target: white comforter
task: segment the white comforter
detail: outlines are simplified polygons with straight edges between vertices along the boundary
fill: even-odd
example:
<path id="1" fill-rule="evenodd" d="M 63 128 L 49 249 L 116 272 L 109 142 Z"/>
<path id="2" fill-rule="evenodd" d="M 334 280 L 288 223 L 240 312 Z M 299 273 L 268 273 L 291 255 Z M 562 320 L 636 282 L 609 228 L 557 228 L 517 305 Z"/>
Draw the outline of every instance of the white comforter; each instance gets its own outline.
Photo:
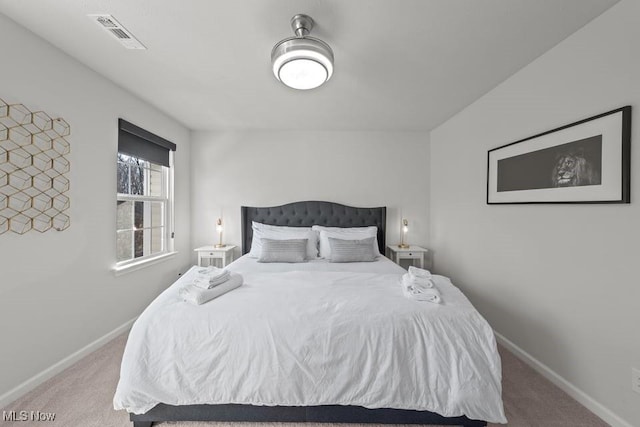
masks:
<path id="1" fill-rule="evenodd" d="M 114 408 L 142 414 L 159 403 L 175 405 L 232 403 L 262 405 L 306 406 L 334 404 L 433 411 L 446 416 L 460 416 L 500 423 L 506 423 L 501 397 L 501 366 L 492 329 L 461 292 L 445 277 L 435 275 L 435 283 L 442 295 L 442 305 L 415 301 L 404 297 L 398 280 L 405 271 L 384 257 L 373 263 L 333 264 L 321 261 L 298 264 L 261 264 L 245 255 L 227 268 L 244 276 L 243 286 L 201 306 L 193 306 L 180 300 L 178 291 L 193 273 L 193 268 L 149 305 L 133 326 L 124 352 L 120 379 L 114 399 Z"/>

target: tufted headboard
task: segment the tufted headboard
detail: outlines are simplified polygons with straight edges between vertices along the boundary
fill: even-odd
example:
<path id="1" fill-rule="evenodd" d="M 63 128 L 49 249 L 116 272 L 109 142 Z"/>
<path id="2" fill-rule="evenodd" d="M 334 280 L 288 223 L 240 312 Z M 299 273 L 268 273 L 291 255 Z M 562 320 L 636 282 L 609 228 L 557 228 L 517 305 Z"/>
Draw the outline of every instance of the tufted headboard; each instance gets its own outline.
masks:
<path id="1" fill-rule="evenodd" d="M 377 237 L 380 253 L 385 254 L 385 241 L 386 207 L 367 208 L 353 207 L 331 202 L 317 201 L 301 201 L 273 207 L 241 207 L 242 225 L 242 255 L 250 251 L 253 234 L 252 229 L 252 221 L 273 225 L 300 227 L 310 227 L 314 225 L 319 225 L 333 227 L 353 227 L 376 226 L 378 231 Z"/>

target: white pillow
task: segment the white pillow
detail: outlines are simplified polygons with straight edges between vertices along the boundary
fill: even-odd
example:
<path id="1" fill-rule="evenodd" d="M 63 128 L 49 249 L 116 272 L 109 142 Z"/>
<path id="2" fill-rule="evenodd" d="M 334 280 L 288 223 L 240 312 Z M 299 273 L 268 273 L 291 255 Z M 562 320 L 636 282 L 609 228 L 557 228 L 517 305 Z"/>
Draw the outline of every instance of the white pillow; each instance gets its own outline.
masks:
<path id="1" fill-rule="evenodd" d="M 331 254 L 331 249 L 328 238 L 330 237 L 345 240 L 361 240 L 370 237 L 376 237 L 373 242 L 374 250 L 376 257 L 381 255 L 379 250 L 377 238 L 377 226 L 344 228 L 338 227 L 327 227 L 315 225 L 311 229 L 320 232 L 319 246 L 320 250 L 320 257 L 329 259 Z"/>
<path id="2" fill-rule="evenodd" d="M 306 254 L 308 259 L 314 259 L 318 257 L 318 233 L 309 227 L 294 227 L 269 225 L 256 222 L 252 222 L 252 226 L 253 232 L 251 248 L 249 255 L 256 258 L 260 258 L 262 249 L 262 238 L 277 240 L 302 239 L 307 239 L 307 247 Z"/>

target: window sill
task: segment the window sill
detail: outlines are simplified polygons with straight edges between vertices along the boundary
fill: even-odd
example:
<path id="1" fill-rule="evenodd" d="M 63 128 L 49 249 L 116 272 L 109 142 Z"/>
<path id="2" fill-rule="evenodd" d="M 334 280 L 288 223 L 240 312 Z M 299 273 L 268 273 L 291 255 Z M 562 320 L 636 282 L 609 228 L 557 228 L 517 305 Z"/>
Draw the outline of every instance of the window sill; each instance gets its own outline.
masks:
<path id="1" fill-rule="evenodd" d="M 176 251 L 161 254 L 153 257 L 147 258 L 143 260 L 135 261 L 122 265 L 113 267 L 113 271 L 115 276 L 119 276 L 148 267 L 174 257 L 179 253 Z"/>

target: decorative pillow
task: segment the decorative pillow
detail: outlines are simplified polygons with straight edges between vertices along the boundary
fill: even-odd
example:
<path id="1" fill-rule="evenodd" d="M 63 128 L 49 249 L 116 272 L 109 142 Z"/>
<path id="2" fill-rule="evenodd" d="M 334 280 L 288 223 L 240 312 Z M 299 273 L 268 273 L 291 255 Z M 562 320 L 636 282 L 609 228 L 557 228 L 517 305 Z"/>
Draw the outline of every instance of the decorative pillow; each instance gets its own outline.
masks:
<path id="1" fill-rule="evenodd" d="M 307 239 L 306 259 L 314 259 L 318 257 L 318 243 L 319 233 L 313 230 L 309 227 L 294 227 L 269 225 L 256 222 L 252 222 L 252 226 L 253 234 L 251 248 L 249 254 L 251 257 L 260 258 L 262 247 L 262 239 L 284 240 L 291 239 Z"/>
<path id="2" fill-rule="evenodd" d="M 284 240 L 264 239 L 263 237 L 261 254 L 257 262 L 272 263 L 272 262 L 293 263 L 305 262 L 308 239 L 290 239 Z"/>
<path id="3" fill-rule="evenodd" d="M 377 227 L 373 226 L 367 227 L 353 227 L 349 228 L 329 227 L 314 225 L 311 229 L 320 232 L 320 240 L 319 245 L 320 253 L 320 257 L 328 259 L 330 258 L 331 249 L 329 243 L 328 238 L 331 237 L 346 240 L 360 240 L 369 237 L 375 237 L 374 243 L 373 243 L 375 256 L 380 256 L 377 239 Z"/>
<path id="4" fill-rule="evenodd" d="M 329 237 L 328 239 L 331 250 L 329 261 L 337 263 L 348 262 L 371 262 L 375 261 L 376 257 L 373 246 L 376 239 L 375 237 L 370 237 L 358 240 L 346 240 Z"/>

